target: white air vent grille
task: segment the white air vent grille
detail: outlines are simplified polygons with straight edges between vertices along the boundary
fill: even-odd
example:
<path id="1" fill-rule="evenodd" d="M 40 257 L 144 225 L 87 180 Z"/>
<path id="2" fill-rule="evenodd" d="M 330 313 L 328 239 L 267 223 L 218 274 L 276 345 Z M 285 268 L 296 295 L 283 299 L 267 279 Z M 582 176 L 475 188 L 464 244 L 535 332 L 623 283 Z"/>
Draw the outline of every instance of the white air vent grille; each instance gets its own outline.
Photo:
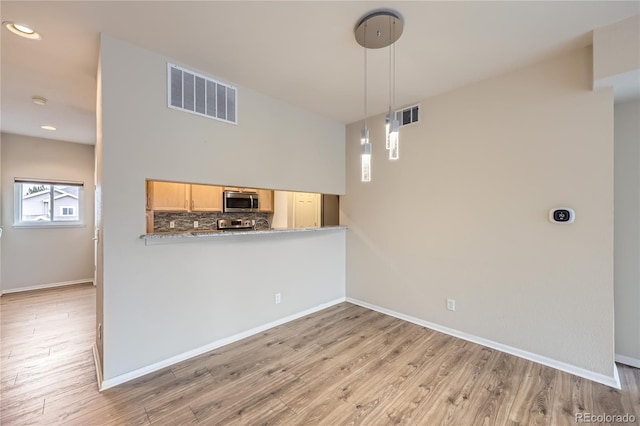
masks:
<path id="1" fill-rule="evenodd" d="M 396 110 L 396 118 L 400 123 L 401 127 L 402 126 L 415 123 L 419 121 L 419 117 L 420 105 L 419 104 L 408 107 L 401 110 Z"/>
<path id="2" fill-rule="evenodd" d="M 237 124 L 237 89 L 232 86 L 222 83 L 168 62 L 168 107 L 174 109 L 224 121 L 230 123 Z"/>

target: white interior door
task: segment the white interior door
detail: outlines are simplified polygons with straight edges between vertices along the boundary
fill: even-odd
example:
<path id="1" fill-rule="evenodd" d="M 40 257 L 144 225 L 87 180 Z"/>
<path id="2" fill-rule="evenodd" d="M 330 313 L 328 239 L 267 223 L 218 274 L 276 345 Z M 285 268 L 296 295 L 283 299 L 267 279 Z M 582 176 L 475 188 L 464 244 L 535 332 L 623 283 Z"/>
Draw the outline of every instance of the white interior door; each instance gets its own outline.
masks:
<path id="1" fill-rule="evenodd" d="M 94 272 L 93 283 L 95 287 L 97 284 L 97 280 L 98 258 L 98 247 L 99 229 L 98 227 L 94 227 L 94 234 L 93 238 L 94 244 Z"/>
<path id="2" fill-rule="evenodd" d="M 294 228 L 307 228 L 320 226 L 320 194 L 312 193 L 294 193 Z"/>

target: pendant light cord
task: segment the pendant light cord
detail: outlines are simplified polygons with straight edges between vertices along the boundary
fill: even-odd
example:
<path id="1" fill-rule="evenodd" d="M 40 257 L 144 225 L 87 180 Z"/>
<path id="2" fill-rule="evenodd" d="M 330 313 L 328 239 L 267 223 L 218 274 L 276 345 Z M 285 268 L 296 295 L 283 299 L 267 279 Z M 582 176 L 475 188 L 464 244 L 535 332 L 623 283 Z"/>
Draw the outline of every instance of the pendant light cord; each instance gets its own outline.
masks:
<path id="1" fill-rule="evenodd" d="M 392 36 L 392 32 L 390 30 L 389 35 L 389 46 L 390 44 L 389 53 L 389 82 L 388 86 L 389 94 L 389 116 L 391 115 L 391 111 L 393 107 L 392 96 L 392 50 L 393 40 Z M 390 27 L 391 27 L 392 19 L 391 15 L 389 18 Z M 388 120 L 392 120 L 392 117 L 390 116 Z"/>
<path id="2" fill-rule="evenodd" d="M 367 49 L 366 40 L 367 28 L 367 24 L 365 21 L 364 28 L 363 42 L 364 44 L 364 124 L 365 130 L 367 127 Z"/>
<path id="3" fill-rule="evenodd" d="M 395 45 L 395 41 L 394 41 L 391 46 L 393 69 L 393 76 L 392 80 L 393 84 L 392 106 L 395 107 L 396 87 L 395 89 L 396 77 L 396 64 Z M 393 40 L 395 40 L 395 27 L 396 21 L 394 18 L 392 25 L 393 36 Z"/>

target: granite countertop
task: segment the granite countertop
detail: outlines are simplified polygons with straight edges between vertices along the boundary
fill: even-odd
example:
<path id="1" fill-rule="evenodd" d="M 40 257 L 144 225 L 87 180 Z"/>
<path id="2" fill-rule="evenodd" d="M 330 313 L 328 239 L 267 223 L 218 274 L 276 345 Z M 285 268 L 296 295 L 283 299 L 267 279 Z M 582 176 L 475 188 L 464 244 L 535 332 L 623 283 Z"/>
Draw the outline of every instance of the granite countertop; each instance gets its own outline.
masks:
<path id="1" fill-rule="evenodd" d="M 286 228 L 276 228 L 256 230 L 202 230 L 180 231 L 162 231 L 149 234 L 144 234 L 139 237 L 147 242 L 158 242 L 163 241 L 167 242 L 191 239 L 196 239 L 216 237 L 226 237 L 242 235 L 265 235 L 283 233 L 318 232 L 345 229 L 348 227 L 344 226 L 327 226 L 316 228 L 300 228 L 296 229 Z"/>

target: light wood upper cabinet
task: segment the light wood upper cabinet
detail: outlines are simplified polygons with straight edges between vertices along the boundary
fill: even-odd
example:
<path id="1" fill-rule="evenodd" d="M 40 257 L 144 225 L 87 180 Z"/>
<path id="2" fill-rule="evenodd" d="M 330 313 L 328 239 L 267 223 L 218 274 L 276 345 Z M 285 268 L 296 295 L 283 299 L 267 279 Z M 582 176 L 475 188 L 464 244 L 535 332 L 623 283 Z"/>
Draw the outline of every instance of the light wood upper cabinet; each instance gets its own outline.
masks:
<path id="1" fill-rule="evenodd" d="M 224 187 L 218 186 L 152 181 L 147 181 L 147 210 L 160 211 L 191 212 L 222 212 L 223 208 L 223 191 L 254 192 L 258 192 L 260 199 L 260 203 L 259 212 L 273 213 L 274 209 L 274 191 L 258 189 L 234 187 Z"/>
<path id="2" fill-rule="evenodd" d="M 274 213 L 274 191 L 270 190 L 263 190 L 261 189 L 257 191 L 259 195 L 259 212 Z"/>
<path id="3" fill-rule="evenodd" d="M 190 209 L 191 211 L 210 212 L 222 212 L 222 196 L 223 188 L 218 186 L 191 184 L 191 200 Z"/>
<path id="4" fill-rule="evenodd" d="M 188 211 L 189 207 L 189 184 L 167 182 L 149 181 L 147 192 L 147 204 L 151 210 L 160 211 Z"/>

